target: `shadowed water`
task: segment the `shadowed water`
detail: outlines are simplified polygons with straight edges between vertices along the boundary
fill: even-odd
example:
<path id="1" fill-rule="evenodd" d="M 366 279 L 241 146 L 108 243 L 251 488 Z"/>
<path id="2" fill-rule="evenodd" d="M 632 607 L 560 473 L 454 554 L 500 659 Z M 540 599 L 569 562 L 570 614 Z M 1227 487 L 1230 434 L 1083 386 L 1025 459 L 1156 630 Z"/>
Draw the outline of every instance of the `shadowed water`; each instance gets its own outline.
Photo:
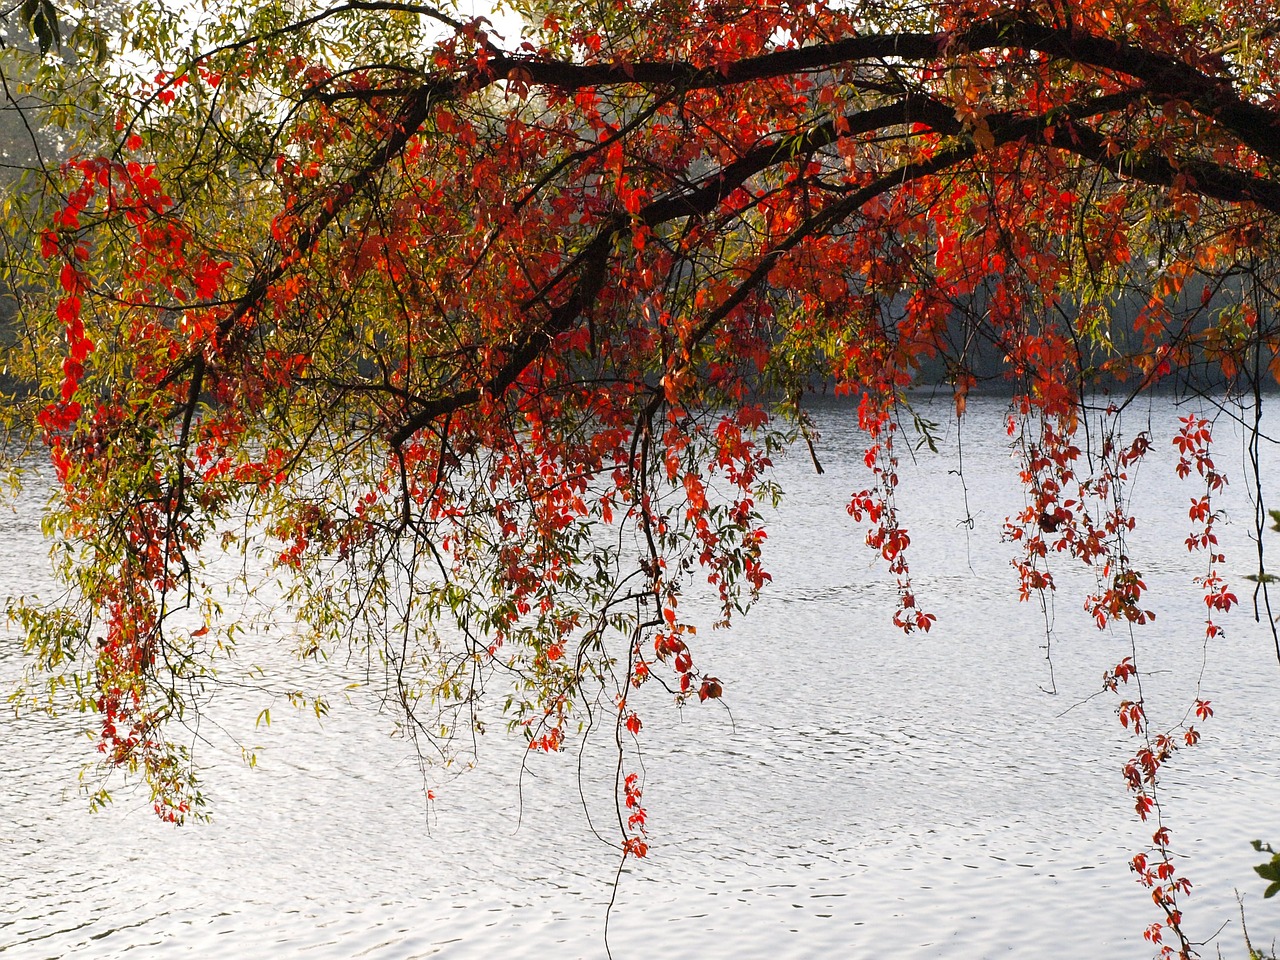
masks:
<path id="1" fill-rule="evenodd" d="M 1000 524 L 1022 502 L 1004 437 L 1002 401 L 973 401 L 963 424 L 969 530 L 953 425 L 942 428 L 941 451 L 904 464 L 899 506 L 912 535 L 917 594 L 939 621 L 930 635 L 901 636 L 889 624 L 894 592 L 843 508 L 851 491 L 867 483 L 850 410 L 819 406 L 821 476 L 801 451 L 778 467 L 788 498 L 771 523 L 767 559 L 774 581 L 754 611 L 730 630 L 700 633 L 697 662 L 724 680 L 724 703 L 643 710 L 651 856 L 622 875 L 608 937 L 616 959 L 657 957 L 1147 957 L 1141 930 L 1158 916 L 1127 866 L 1152 829 L 1137 822 L 1119 770 L 1134 745 L 1115 720 L 1115 697 L 1097 696 L 1103 671 L 1129 653 L 1129 637 L 1098 633 L 1079 605 L 1087 580 L 1058 560 L 1051 681 L 1040 609 L 1019 603 Z M 361 691 L 343 700 L 346 666 L 312 677 L 333 693 L 333 713 L 322 722 L 275 704 L 271 728 L 254 728 L 263 695 L 229 687 L 210 703 L 199 749 L 215 820 L 178 829 L 157 823 L 144 796 L 124 791 L 107 811 L 90 815 L 75 779 L 93 744 L 76 734 L 87 719 L 0 716 L 0 953 L 7 957 L 373 957 L 605 956 L 603 926 L 618 861 L 586 825 L 584 801 L 607 836 L 611 757 L 604 739 L 587 747 L 582 799 L 573 756 L 535 757 L 520 777 L 524 750 L 495 731 L 481 739 L 479 768 L 443 784 L 429 809 L 412 747 L 389 736 L 394 720 Z M 1179 755 L 1167 770 L 1161 801 L 1195 892 L 1186 904 L 1189 931 L 1200 940 L 1229 924 L 1205 955 L 1243 956 L 1234 888 L 1244 892 L 1255 945 L 1280 935 L 1280 906 L 1262 900 L 1250 838 L 1279 840 L 1280 674 L 1270 636 L 1244 609 L 1225 617 L 1226 635 L 1204 647 L 1203 603 L 1191 582 L 1204 563 L 1182 547 L 1194 485 L 1176 480 L 1169 444 L 1179 411 L 1162 399 L 1128 420 L 1134 431 L 1150 416 L 1156 448 L 1138 474 L 1135 501 L 1143 522 L 1131 541 L 1158 619 L 1138 633 L 1140 662 L 1161 668 L 1146 687 L 1156 725 L 1175 723 L 1199 687 L 1217 710 L 1200 745 Z M 0 594 L 47 590 L 35 488 L 12 516 L 0 516 Z M 1252 510 L 1239 464 L 1240 439 L 1219 426 L 1219 462 L 1232 476 L 1222 534 L 1235 589 L 1248 607 Z M 21 670 L 16 638 L 0 644 L 0 683 Z M 286 662 L 262 639 L 253 660 L 282 671 Z M 235 738 L 262 748 L 256 770 L 242 765 Z M 1280 477 L 1270 450 L 1263 482 Z"/>

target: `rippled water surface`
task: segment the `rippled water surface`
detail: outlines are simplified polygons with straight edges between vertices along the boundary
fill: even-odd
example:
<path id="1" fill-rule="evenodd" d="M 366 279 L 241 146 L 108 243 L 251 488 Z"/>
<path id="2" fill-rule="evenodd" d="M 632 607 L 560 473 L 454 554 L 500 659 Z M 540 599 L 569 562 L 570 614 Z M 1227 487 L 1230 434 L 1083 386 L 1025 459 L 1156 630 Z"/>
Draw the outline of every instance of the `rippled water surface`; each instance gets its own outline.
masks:
<path id="1" fill-rule="evenodd" d="M 1133 746 L 1114 718 L 1115 698 L 1095 695 L 1103 671 L 1129 652 L 1127 638 L 1097 633 L 1079 607 L 1086 581 L 1059 564 L 1051 679 L 1041 611 L 1018 602 L 1000 523 L 1021 501 L 1002 428 L 1003 404 L 972 401 L 964 425 L 963 486 L 957 468 L 955 427 L 938 407 L 943 452 L 904 465 L 900 507 L 912 534 L 918 595 L 939 620 L 931 635 L 902 637 L 888 625 L 893 592 L 843 508 L 850 491 L 866 484 L 856 439 L 841 408 L 820 408 L 822 475 L 799 453 L 778 467 L 789 496 L 770 526 L 772 585 L 753 613 L 729 630 L 700 635 L 699 662 L 725 680 L 725 703 L 646 712 L 645 761 L 652 853 L 622 876 L 608 931 L 614 958 L 819 957 L 1150 956 L 1140 931 L 1157 916 L 1126 864 L 1146 835 L 1124 790 L 1119 768 Z M 573 756 L 535 758 L 520 777 L 523 749 L 494 732 L 481 739 L 478 769 L 443 784 L 429 809 L 412 748 L 390 735 L 393 719 L 360 692 L 343 701 L 346 666 L 311 678 L 334 693 L 333 713 L 322 722 L 275 703 L 271 728 L 254 729 L 263 694 L 224 688 L 208 707 L 199 745 L 215 820 L 177 829 L 156 822 L 143 795 L 124 791 L 106 812 L 89 814 L 75 777 L 91 750 L 82 719 L 0 716 L 0 954 L 16 957 L 534 957 L 604 957 L 604 926 L 617 860 L 588 829 L 584 805 L 608 831 L 608 744 L 588 746 L 582 797 Z M 1226 637 L 1202 644 L 1203 605 L 1190 582 L 1202 563 L 1182 549 L 1190 487 L 1175 480 L 1169 446 L 1178 410 L 1163 400 L 1129 418 L 1134 431 L 1150 417 L 1158 454 L 1141 469 L 1135 490 L 1145 522 L 1132 541 L 1158 620 L 1139 634 L 1139 655 L 1166 668 L 1146 688 L 1157 722 L 1174 723 L 1200 683 L 1218 713 L 1204 728 L 1205 740 L 1170 766 L 1161 800 L 1195 890 L 1187 904 L 1189 931 L 1206 941 L 1226 925 L 1205 955 L 1244 956 L 1233 889 L 1244 892 L 1255 945 L 1280 935 L 1280 906 L 1261 901 L 1250 838 L 1279 839 L 1280 675 L 1270 637 L 1244 610 L 1226 617 Z M 33 489 L 14 516 L 0 516 L 0 595 L 48 590 Z M 1255 569 L 1245 477 L 1235 468 L 1222 535 L 1242 600 L 1252 586 L 1238 577 Z M 0 684 L 12 682 L 21 666 L 11 634 L 0 646 Z M 1240 440 L 1220 425 L 1220 464 L 1239 463 Z M 255 770 L 243 766 L 235 740 L 263 747 Z M 1276 457 L 1268 451 L 1263 480 L 1280 489 Z M 261 638 L 255 658 L 274 666 L 273 638 Z"/>

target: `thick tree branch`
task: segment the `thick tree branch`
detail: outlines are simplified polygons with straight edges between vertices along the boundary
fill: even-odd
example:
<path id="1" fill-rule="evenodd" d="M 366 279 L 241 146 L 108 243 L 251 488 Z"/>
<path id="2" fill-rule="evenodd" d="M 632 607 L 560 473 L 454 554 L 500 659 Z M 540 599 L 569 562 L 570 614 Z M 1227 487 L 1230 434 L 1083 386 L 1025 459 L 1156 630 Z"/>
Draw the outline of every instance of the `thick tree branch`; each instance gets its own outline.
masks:
<path id="1" fill-rule="evenodd" d="M 679 61 L 638 61 L 603 64 L 579 64 L 502 54 L 491 59 L 485 69 L 494 81 L 516 74 L 531 83 L 567 91 L 622 84 L 669 85 L 690 89 L 731 86 L 772 78 L 846 68 L 883 61 L 929 63 L 983 50 L 1014 49 L 1037 53 L 1137 79 L 1157 98 L 1184 100 L 1264 157 L 1280 163 L 1280 119 L 1273 110 L 1242 98 L 1230 79 L 1207 74 L 1170 55 L 1081 31 L 1049 26 L 1033 21 L 1009 19 L 982 22 L 960 32 L 866 34 L 828 43 L 777 51 L 733 62 L 715 69 Z"/>

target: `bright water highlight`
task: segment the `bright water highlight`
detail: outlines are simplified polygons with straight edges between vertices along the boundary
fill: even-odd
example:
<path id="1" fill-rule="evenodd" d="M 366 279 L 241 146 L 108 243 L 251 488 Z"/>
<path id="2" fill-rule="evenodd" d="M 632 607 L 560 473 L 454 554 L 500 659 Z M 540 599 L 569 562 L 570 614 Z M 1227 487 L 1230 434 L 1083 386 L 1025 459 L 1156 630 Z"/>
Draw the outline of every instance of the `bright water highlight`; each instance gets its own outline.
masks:
<path id="1" fill-rule="evenodd" d="M 899 508 L 912 536 L 912 567 L 921 604 L 940 618 L 930 635 L 903 636 L 889 625 L 894 589 L 843 508 L 851 491 L 867 485 L 852 409 L 817 407 L 824 475 L 816 475 L 803 449 L 777 467 L 788 497 L 770 525 L 765 564 L 775 579 L 755 609 L 728 631 L 700 631 L 696 662 L 725 681 L 725 700 L 675 710 L 653 695 L 643 709 L 651 856 L 623 873 L 608 937 L 617 960 L 724 956 L 914 958 L 1151 956 L 1140 932 L 1158 914 L 1127 866 L 1152 831 L 1136 819 L 1120 770 L 1136 744 L 1115 719 L 1116 697 L 1098 693 L 1103 672 L 1129 653 L 1129 637 L 1098 632 L 1080 606 L 1090 577 L 1055 559 L 1053 696 L 1040 609 L 1017 603 L 1012 544 L 999 543 L 1002 522 L 1023 503 L 1003 428 L 1003 401 L 971 399 L 963 425 L 964 487 L 957 475 L 956 425 L 943 426 L 942 453 L 903 463 Z M 94 757 L 83 719 L 0 716 L 0 955 L 11 958 L 182 956 L 352 958 L 605 957 L 604 925 L 617 859 L 590 831 L 584 809 L 609 836 L 612 771 L 607 737 L 587 744 L 581 795 L 574 754 L 533 757 L 496 729 L 479 740 L 479 769 L 443 783 L 429 808 L 413 748 L 390 735 L 394 717 L 362 690 L 342 698 L 358 667 L 307 665 L 311 685 L 329 690 L 334 710 L 321 722 L 249 687 L 220 688 L 194 737 L 214 820 L 176 829 L 157 822 L 144 795 L 123 790 L 105 813 L 90 814 L 75 782 L 80 763 Z M 1232 483 L 1218 503 L 1230 522 L 1219 528 L 1240 607 L 1223 619 L 1225 637 L 1203 644 L 1204 605 L 1192 581 L 1205 562 L 1182 547 L 1194 484 L 1176 480 L 1170 443 L 1181 410 L 1159 399 L 1126 416 L 1130 434 L 1151 421 L 1153 452 L 1136 477 L 1133 558 L 1148 583 L 1156 624 L 1136 631 L 1142 663 L 1165 670 L 1146 681 L 1155 726 L 1174 724 L 1199 688 L 1216 709 L 1199 746 L 1181 752 L 1166 769 L 1161 798 L 1182 870 L 1196 885 L 1184 908 L 1194 939 L 1217 937 L 1203 955 L 1244 956 L 1234 889 L 1244 894 L 1254 945 L 1280 937 L 1280 905 L 1262 901 L 1252 837 L 1279 841 L 1280 673 L 1269 633 L 1248 612 L 1256 561 L 1239 434 L 1219 423 L 1216 456 Z M 35 488 L 13 516 L 0 517 L 0 594 L 49 593 Z M 275 636 L 244 642 L 244 654 L 288 686 L 283 623 Z M 9 684 L 22 668 L 13 634 L 0 645 L 0 683 Z M 1269 446 L 1263 477 L 1280 504 L 1280 460 Z M 262 747 L 255 770 L 244 767 L 234 739 Z M 254 718 L 269 705 L 274 723 L 254 729 Z M 941 404 L 924 413 L 946 422 Z"/>

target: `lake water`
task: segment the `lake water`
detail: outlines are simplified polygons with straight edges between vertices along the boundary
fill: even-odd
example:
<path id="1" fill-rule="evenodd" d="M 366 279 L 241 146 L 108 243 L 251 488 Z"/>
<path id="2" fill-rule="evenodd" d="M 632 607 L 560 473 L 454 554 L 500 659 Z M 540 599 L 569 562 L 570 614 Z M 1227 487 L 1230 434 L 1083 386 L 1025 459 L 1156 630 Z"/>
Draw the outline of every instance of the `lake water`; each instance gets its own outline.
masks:
<path id="1" fill-rule="evenodd" d="M 725 681 L 724 703 L 644 711 L 650 857 L 622 875 L 608 938 L 615 959 L 727 957 L 1149 957 L 1141 931 L 1157 914 L 1127 865 L 1151 831 L 1136 819 L 1119 770 L 1134 745 L 1114 718 L 1115 697 L 1096 695 L 1103 671 L 1128 653 L 1128 638 L 1097 632 L 1079 605 L 1087 581 L 1059 563 L 1051 696 L 1039 608 L 1019 603 L 1000 524 L 1021 502 L 996 400 L 971 400 L 964 424 L 964 466 L 973 530 L 967 529 L 952 426 L 939 406 L 929 416 L 944 422 L 943 451 L 904 465 L 900 507 L 912 534 L 917 593 L 939 621 L 930 635 L 902 636 L 889 625 L 893 591 L 844 509 L 849 492 L 866 484 L 849 410 L 818 407 L 823 475 L 799 452 L 777 469 L 789 496 L 771 523 L 768 561 L 775 580 L 752 613 L 730 629 L 700 635 L 698 662 Z M 275 703 L 271 728 L 253 729 L 263 695 L 229 686 L 208 707 L 200 750 L 214 821 L 175 829 L 155 821 L 144 794 L 122 791 L 108 810 L 92 815 L 77 790 L 78 765 L 93 755 L 80 720 L 0 716 L 0 954 L 13 958 L 154 956 L 367 958 L 600 957 L 617 859 L 589 830 L 583 807 L 603 818 L 609 801 L 607 745 L 589 746 L 581 797 L 574 755 L 537 756 L 520 776 L 524 750 L 496 731 L 481 739 L 478 769 L 444 783 L 428 809 L 414 755 L 373 698 L 342 699 L 343 669 L 316 675 L 311 680 L 334 691 L 333 713 L 322 722 Z M 1139 632 L 1139 654 L 1168 668 L 1147 685 L 1156 724 L 1177 720 L 1199 683 L 1218 714 L 1202 727 L 1205 739 L 1168 766 L 1161 799 L 1194 894 L 1185 902 L 1188 929 L 1208 956 L 1244 956 L 1234 889 L 1243 892 L 1255 946 L 1280 938 L 1280 904 L 1262 900 L 1250 838 L 1280 839 L 1280 673 L 1269 633 L 1251 618 L 1243 575 L 1256 569 L 1239 435 L 1219 425 L 1219 463 L 1231 473 L 1222 538 L 1243 608 L 1225 616 L 1226 636 L 1203 645 L 1203 604 L 1189 582 L 1203 564 L 1182 547 L 1192 486 L 1175 480 L 1169 444 L 1179 410 L 1159 399 L 1128 416 L 1133 431 L 1149 420 L 1157 446 L 1136 480 L 1142 523 L 1132 541 L 1158 620 Z M 33 489 L 15 516 L 0 517 L 0 594 L 48 590 Z M 0 685 L 21 670 L 11 633 L 0 647 Z M 1264 475 L 1280 502 L 1280 457 L 1268 446 Z M 256 770 L 242 765 L 233 737 L 263 747 Z M 285 671 L 264 638 L 255 660 Z"/>

